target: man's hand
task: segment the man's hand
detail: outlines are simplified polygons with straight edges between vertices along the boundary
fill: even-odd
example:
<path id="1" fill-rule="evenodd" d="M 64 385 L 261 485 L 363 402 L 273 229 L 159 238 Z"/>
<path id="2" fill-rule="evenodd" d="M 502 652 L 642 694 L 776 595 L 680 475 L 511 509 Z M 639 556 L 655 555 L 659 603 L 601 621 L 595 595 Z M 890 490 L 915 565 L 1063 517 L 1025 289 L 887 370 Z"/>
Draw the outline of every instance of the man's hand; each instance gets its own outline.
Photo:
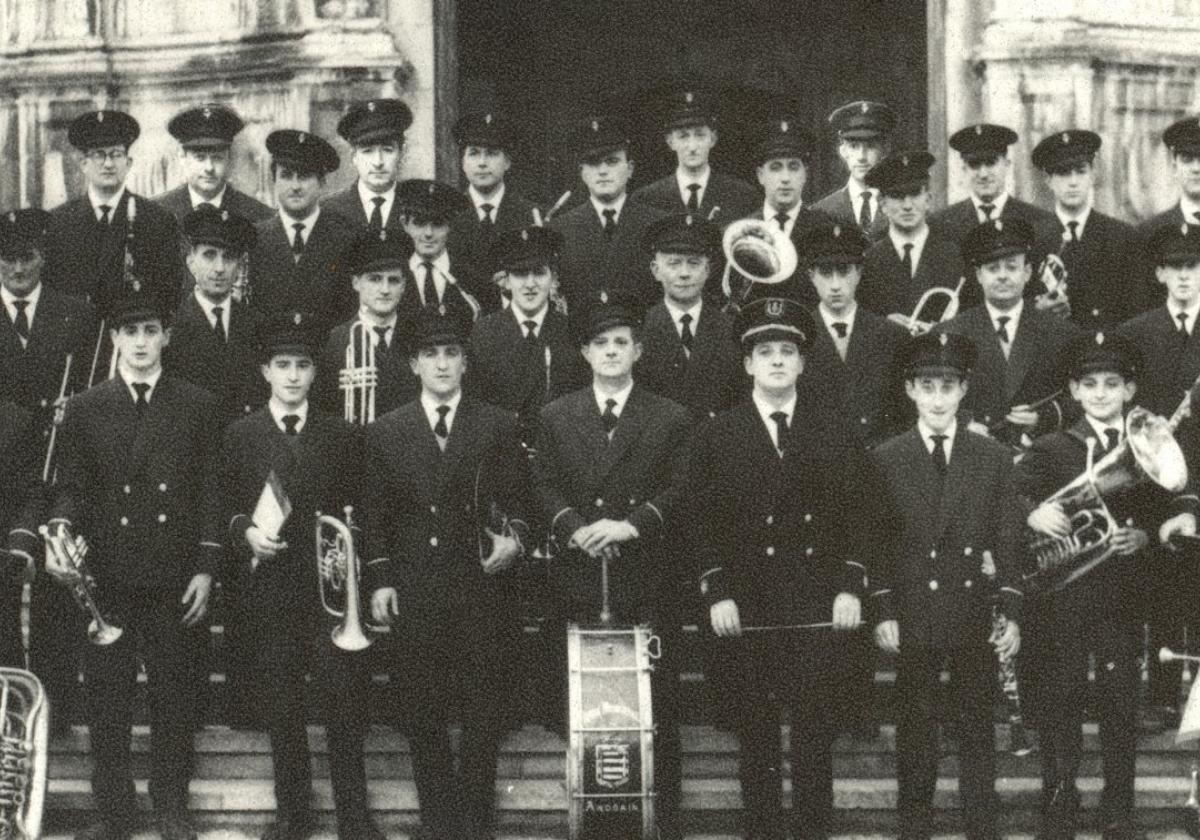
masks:
<path id="1" fill-rule="evenodd" d="M 1036 310 L 1064 318 L 1069 318 L 1071 313 L 1071 306 L 1069 300 L 1066 296 L 1055 293 L 1044 293 L 1037 296 L 1034 301 Z"/>
<path id="2" fill-rule="evenodd" d="M 179 602 L 188 607 L 182 619 L 182 623 L 189 627 L 194 626 L 203 619 L 206 614 L 213 583 L 211 574 L 199 573 L 194 575 Z"/>
<path id="3" fill-rule="evenodd" d="M 611 546 L 615 548 L 617 544 L 633 540 L 638 537 L 638 530 L 626 520 L 602 519 L 578 529 L 571 537 L 570 544 L 584 551 L 594 558 L 601 558 L 603 550 Z"/>
<path id="4" fill-rule="evenodd" d="M 1115 554 L 1122 556 L 1128 556 L 1146 547 L 1149 543 L 1149 535 L 1143 530 L 1138 528 L 1126 526 L 1117 529 L 1112 533 L 1111 546 Z"/>
<path id="5" fill-rule="evenodd" d="M 1036 425 L 1039 419 L 1037 411 L 1026 404 L 1022 404 L 1011 408 L 1005 419 L 1009 423 L 1014 425 L 1028 428 Z"/>
<path id="6" fill-rule="evenodd" d="M 483 559 L 482 568 L 485 574 L 492 575 L 511 567 L 514 562 L 521 554 L 521 545 L 514 537 L 499 535 L 488 529 L 484 529 L 492 542 L 492 550 L 488 557 Z"/>
<path id="7" fill-rule="evenodd" d="M 1002 660 L 1007 660 L 1017 655 L 1020 648 L 1021 637 L 1018 623 L 1008 619 L 1003 632 L 993 637 L 992 641 L 995 646 L 998 656 Z"/>
<path id="8" fill-rule="evenodd" d="M 57 534 L 52 535 L 44 526 L 41 530 L 45 551 L 45 568 L 58 583 L 70 586 L 80 577 L 74 566 L 65 554 L 60 553 L 59 548 L 72 538 L 65 528 L 61 528 Z"/>
<path id="9" fill-rule="evenodd" d="M 1060 502 L 1042 503 L 1027 516 L 1027 523 L 1030 528 L 1039 533 L 1059 538 L 1068 537 L 1072 528 Z"/>
<path id="10" fill-rule="evenodd" d="M 398 614 L 398 593 L 394 587 L 382 587 L 373 593 L 371 599 L 371 610 L 374 621 L 379 624 L 391 625 Z"/>
<path id="11" fill-rule="evenodd" d="M 1164 521 L 1158 531 L 1160 542 L 1172 547 L 1172 538 L 1177 536 L 1182 537 L 1195 537 L 1197 533 L 1197 520 L 1195 514 L 1188 512 L 1184 512 Z"/>
<path id="12" fill-rule="evenodd" d="M 885 652 L 893 654 L 899 654 L 900 641 L 899 626 L 898 621 L 893 619 L 881 622 L 875 627 L 875 639 L 878 647 Z"/>
<path id="13" fill-rule="evenodd" d="M 713 631 L 718 637 L 726 638 L 733 637 L 740 637 L 742 632 L 738 607 L 733 599 L 724 599 L 710 606 L 710 620 Z"/>
<path id="14" fill-rule="evenodd" d="M 256 526 L 252 525 L 246 529 L 244 536 L 246 541 L 253 553 L 252 567 L 256 568 L 262 561 L 272 559 L 280 552 L 288 548 L 287 543 L 271 537 Z"/>
<path id="15" fill-rule="evenodd" d="M 858 597 L 850 593 L 842 592 L 835 597 L 832 610 L 833 626 L 834 630 L 852 630 L 857 628 L 861 622 L 861 605 Z"/>
<path id="16" fill-rule="evenodd" d="M 991 433 L 987 426 L 979 421 L 972 420 L 967 423 L 968 430 L 977 434 L 990 437 Z"/>

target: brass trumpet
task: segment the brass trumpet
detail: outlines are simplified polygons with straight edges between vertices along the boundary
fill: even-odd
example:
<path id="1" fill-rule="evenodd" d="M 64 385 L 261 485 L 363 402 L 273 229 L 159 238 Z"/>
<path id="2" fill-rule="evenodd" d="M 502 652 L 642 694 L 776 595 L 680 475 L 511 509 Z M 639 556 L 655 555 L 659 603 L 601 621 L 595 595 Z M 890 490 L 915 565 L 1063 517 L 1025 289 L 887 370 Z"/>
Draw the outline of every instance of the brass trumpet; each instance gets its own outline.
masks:
<path id="1" fill-rule="evenodd" d="M 331 631 L 331 640 L 335 646 L 344 651 L 362 651 L 373 643 L 363 622 L 360 598 L 360 565 L 354 544 L 352 517 L 352 508 L 348 506 L 344 509 L 345 521 L 317 512 L 315 516 L 315 544 L 321 603 L 326 613 L 342 621 Z M 344 606 L 340 608 L 332 603 L 344 589 Z"/>
<path id="2" fill-rule="evenodd" d="M 87 629 L 89 641 L 97 645 L 105 646 L 116 642 L 123 633 L 123 629 L 112 625 L 106 621 L 95 600 L 95 581 L 86 564 L 85 558 L 89 548 L 83 535 L 72 536 L 66 523 L 61 523 L 53 533 L 45 524 L 38 529 L 45 543 L 48 559 L 53 559 L 55 564 L 70 573 L 66 583 L 70 588 L 73 597 L 81 608 L 92 618 Z"/>
<path id="3" fill-rule="evenodd" d="M 48 738 L 48 705 L 42 685 L 34 674 L 20 669 L 0 668 L 0 838 L 16 840 L 35 840 L 40 836 L 47 781 Z"/>
<path id="4" fill-rule="evenodd" d="M 949 320 L 956 316 L 959 307 L 961 290 L 965 282 L 965 277 L 961 277 L 954 290 L 944 287 L 932 287 L 924 291 L 915 306 L 911 314 L 892 313 L 887 316 L 889 320 L 905 328 L 915 337 L 929 332 L 935 325 Z M 944 298 L 945 302 L 940 312 L 931 308 L 933 304 Z"/>
<path id="5" fill-rule="evenodd" d="M 364 425 L 374 422 L 376 390 L 379 377 L 375 349 L 369 329 L 365 323 L 359 320 L 351 325 L 346 349 L 344 366 L 339 373 L 339 387 L 344 397 L 344 419 L 351 424 Z"/>

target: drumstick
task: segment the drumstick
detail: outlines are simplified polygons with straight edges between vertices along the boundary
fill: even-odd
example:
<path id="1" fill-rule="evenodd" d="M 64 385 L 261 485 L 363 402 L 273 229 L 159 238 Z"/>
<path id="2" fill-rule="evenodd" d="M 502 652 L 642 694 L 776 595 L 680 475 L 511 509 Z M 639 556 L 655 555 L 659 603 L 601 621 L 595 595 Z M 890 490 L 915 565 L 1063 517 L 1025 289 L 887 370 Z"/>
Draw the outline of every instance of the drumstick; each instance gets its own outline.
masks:
<path id="1" fill-rule="evenodd" d="M 821 629 L 830 629 L 835 627 L 834 621 L 826 621 L 824 622 L 793 624 L 761 625 L 757 626 L 743 626 L 741 629 L 743 633 L 752 632 L 789 631 L 798 630 Z M 855 624 L 853 629 L 863 626 L 863 622 L 860 621 Z"/>

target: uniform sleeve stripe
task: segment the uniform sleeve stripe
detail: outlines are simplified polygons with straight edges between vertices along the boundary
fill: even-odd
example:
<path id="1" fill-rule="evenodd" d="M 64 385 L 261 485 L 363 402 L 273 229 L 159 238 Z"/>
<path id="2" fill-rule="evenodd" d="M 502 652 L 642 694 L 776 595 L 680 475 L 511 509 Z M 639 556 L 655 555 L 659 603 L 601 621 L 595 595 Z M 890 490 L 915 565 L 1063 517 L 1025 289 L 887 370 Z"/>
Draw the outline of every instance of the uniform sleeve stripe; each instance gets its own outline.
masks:
<path id="1" fill-rule="evenodd" d="M 843 561 L 848 565 L 854 566 L 864 571 L 866 570 L 864 565 L 858 562 L 850 560 Z"/>
<path id="2" fill-rule="evenodd" d="M 703 580 L 709 576 L 716 573 L 724 570 L 724 567 L 715 567 L 706 571 L 701 575 L 700 579 Z"/>
<path id="3" fill-rule="evenodd" d="M 1005 591 L 1013 593 L 1019 596 L 1023 597 L 1024 593 L 1020 590 L 1012 587 L 1005 586 L 1001 587 L 1001 591 Z"/>
<path id="4" fill-rule="evenodd" d="M 366 565 L 373 565 L 381 563 L 388 562 L 390 558 L 384 557 L 379 557 L 368 561 Z"/>
<path id="5" fill-rule="evenodd" d="M 210 541 L 201 541 L 200 544 L 203 547 L 221 548 L 223 544 L 219 543 Z"/>
<path id="6" fill-rule="evenodd" d="M 878 597 L 882 595 L 891 593 L 894 590 L 890 589 L 882 589 L 870 593 L 869 597 Z"/>
<path id="7" fill-rule="evenodd" d="M 654 505 L 648 501 L 644 503 L 646 507 L 653 511 L 655 515 L 659 518 L 660 522 L 665 522 L 664 518 L 659 509 Z"/>
<path id="8" fill-rule="evenodd" d="M 556 524 L 559 518 L 569 511 L 574 509 L 570 507 L 566 507 L 556 513 L 552 520 L 551 525 L 551 529 Z"/>

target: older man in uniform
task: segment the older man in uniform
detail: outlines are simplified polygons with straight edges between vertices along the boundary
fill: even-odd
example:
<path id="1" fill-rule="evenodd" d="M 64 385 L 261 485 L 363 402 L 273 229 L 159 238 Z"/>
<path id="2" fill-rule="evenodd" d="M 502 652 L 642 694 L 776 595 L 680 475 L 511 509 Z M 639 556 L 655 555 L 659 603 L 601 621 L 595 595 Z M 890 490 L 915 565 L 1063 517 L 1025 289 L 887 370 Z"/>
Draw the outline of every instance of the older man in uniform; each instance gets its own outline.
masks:
<path id="1" fill-rule="evenodd" d="M 263 312 L 300 311 L 313 313 L 328 328 L 344 319 L 354 310 L 341 259 L 342 253 L 354 234 L 354 228 L 338 214 L 323 212 L 318 203 L 327 175 L 338 169 L 338 156 L 332 145 L 314 134 L 290 129 L 273 131 L 266 139 L 273 187 L 279 207 L 277 215 L 256 224 L 257 241 L 250 253 L 250 281 L 253 307 Z"/>
<path id="2" fill-rule="evenodd" d="M 145 292 L 135 292 L 114 303 L 108 323 L 119 360 L 116 376 L 68 401 L 61 433 L 62 456 L 49 525 L 52 534 L 82 536 L 91 545 L 86 560 L 95 579 L 97 600 L 104 615 L 124 631 L 112 644 L 87 644 L 83 659 L 94 770 L 91 784 L 101 820 L 75 836 L 89 840 L 121 840 L 131 835 L 137 811 L 130 744 L 136 677 L 140 665 L 148 674 L 151 736 L 150 796 L 161 835 L 168 840 L 187 840 L 196 836 L 188 819 L 188 785 L 193 767 L 190 714 L 194 664 L 207 635 L 203 622 L 221 553 L 220 535 L 206 531 L 216 494 L 208 483 L 219 444 L 215 399 L 203 390 L 163 372 L 160 354 L 170 338 L 160 300 Z M 61 557 L 47 553 L 47 570 L 60 580 L 68 574 Z"/>
<path id="3" fill-rule="evenodd" d="M 848 677 L 844 643 L 833 635 L 859 626 L 867 563 L 878 551 L 873 527 L 853 515 L 855 510 L 870 509 L 877 486 L 865 454 L 845 425 L 796 385 L 818 328 L 806 309 L 795 301 L 768 297 L 754 300 L 739 313 L 737 332 L 741 336 L 744 368 L 753 381 L 752 397 L 700 427 L 690 468 L 697 483 L 691 505 L 698 514 L 695 545 L 700 592 L 706 602 L 706 676 L 711 682 L 720 722 L 737 733 L 746 840 L 784 840 L 789 822 L 795 838 L 826 838 L 834 831 L 832 744 L 837 731 L 839 689 Z M 792 813 L 786 819 L 780 804 L 780 709 L 791 712 Z M 805 628 L 799 625 L 829 623 L 833 629 Z"/>
<path id="4" fill-rule="evenodd" d="M 897 119 L 893 110 L 885 104 L 871 101 L 854 101 L 837 108 L 828 116 L 828 121 L 838 140 L 837 153 L 847 168 L 849 177 L 845 185 L 814 204 L 813 209 L 828 214 L 843 224 L 857 224 L 870 241 L 878 241 L 887 231 L 889 222 L 881 210 L 879 189 L 869 184 L 866 177 L 887 153 L 891 134 L 896 128 Z"/>
<path id="5" fill-rule="evenodd" d="M 337 132 L 352 148 L 351 161 L 357 173 L 357 180 L 348 187 L 321 200 L 322 208 L 341 216 L 356 234 L 361 230 L 399 232 L 403 229 L 402 215 L 396 201 L 396 191 L 405 145 L 404 133 L 412 123 L 412 113 L 403 101 L 391 97 L 354 102 L 338 123 Z"/>
<path id="6" fill-rule="evenodd" d="M 81 154 L 80 168 L 87 186 L 86 195 L 68 201 L 53 210 L 46 239 L 44 278 L 54 289 L 92 301 L 102 318 L 107 317 L 111 306 L 128 292 L 132 281 L 160 300 L 169 313 L 180 301 L 183 267 L 178 226 L 173 216 L 157 204 L 130 192 L 125 182 L 133 161 L 128 151 L 141 132 L 138 121 L 121 111 L 103 110 L 84 114 L 73 120 L 68 130 L 68 141 Z"/>

